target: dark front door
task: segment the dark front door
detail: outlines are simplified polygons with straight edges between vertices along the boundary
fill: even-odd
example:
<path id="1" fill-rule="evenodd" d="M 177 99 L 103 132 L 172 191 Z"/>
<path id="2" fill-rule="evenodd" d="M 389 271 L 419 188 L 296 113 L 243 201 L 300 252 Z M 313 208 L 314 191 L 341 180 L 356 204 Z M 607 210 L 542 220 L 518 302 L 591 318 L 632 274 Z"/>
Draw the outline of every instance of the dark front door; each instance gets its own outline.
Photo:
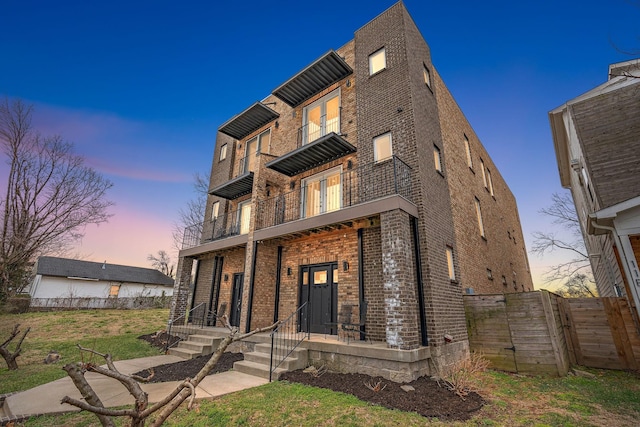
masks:
<path id="1" fill-rule="evenodd" d="M 233 279 L 233 283 L 231 303 L 230 316 L 229 322 L 233 326 L 240 326 L 241 307 L 242 301 L 243 282 L 244 274 L 242 273 L 235 273 Z"/>
<path id="2" fill-rule="evenodd" d="M 337 291 L 338 280 L 337 263 L 328 263 L 302 267 L 300 291 L 301 300 L 300 305 L 307 301 L 307 308 L 303 312 L 301 318 L 301 329 L 307 332 L 307 323 L 309 332 L 316 333 L 336 333 Z"/>

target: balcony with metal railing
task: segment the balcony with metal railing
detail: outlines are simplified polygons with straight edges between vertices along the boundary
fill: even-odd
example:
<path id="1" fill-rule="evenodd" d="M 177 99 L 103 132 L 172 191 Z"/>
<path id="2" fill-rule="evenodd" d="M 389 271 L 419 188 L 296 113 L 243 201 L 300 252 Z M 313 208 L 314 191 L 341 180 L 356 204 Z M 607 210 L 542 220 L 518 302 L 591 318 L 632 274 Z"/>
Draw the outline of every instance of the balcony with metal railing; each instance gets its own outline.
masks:
<path id="1" fill-rule="evenodd" d="M 183 235 L 182 250 L 188 249 L 210 242 L 240 235 L 242 227 L 241 226 L 242 219 L 237 209 L 221 215 L 216 218 L 186 227 Z"/>
<path id="2" fill-rule="evenodd" d="M 321 226 L 332 223 L 347 221 L 364 217 L 397 208 L 401 208 L 417 217 L 417 209 L 411 200 L 411 169 L 404 161 L 394 156 L 386 160 L 368 164 L 344 171 L 322 180 L 309 182 L 299 189 L 267 199 L 258 201 L 255 239 L 269 238 L 277 235 Z M 274 229 L 288 224 L 285 229 L 278 231 Z"/>

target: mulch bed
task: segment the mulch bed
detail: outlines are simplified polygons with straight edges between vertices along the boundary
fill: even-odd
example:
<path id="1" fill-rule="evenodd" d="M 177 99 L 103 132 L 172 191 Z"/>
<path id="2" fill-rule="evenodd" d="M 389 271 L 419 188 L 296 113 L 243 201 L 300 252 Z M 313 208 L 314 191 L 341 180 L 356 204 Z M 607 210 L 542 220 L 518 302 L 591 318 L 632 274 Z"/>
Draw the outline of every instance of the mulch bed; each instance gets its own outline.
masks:
<path id="1" fill-rule="evenodd" d="M 436 417 L 442 421 L 467 420 L 485 404 L 484 399 L 476 393 L 472 392 L 462 398 L 428 377 L 421 377 L 412 382 L 404 384 L 397 383 L 378 377 L 374 378 L 364 374 L 344 374 L 327 372 L 317 377 L 299 370 L 282 374 L 279 379 L 351 394 L 364 401 L 390 408 L 410 412 L 415 412 L 426 417 Z M 368 388 L 365 384 L 375 386 L 379 382 L 386 387 L 377 392 Z M 404 385 L 413 387 L 414 391 L 405 391 L 400 387 Z"/>
<path id="2" fill-rule="evenodd" d="M 360 374 L 346 374 L 327 372 L 317 377 L 299 370 L 282 374 L 279 380 L 283 380 L 345 393 L 351 394 L 363 401 L 393 409 L 417 413 L 423 416 L 437 418 L 444 421 L 467 420 L 485 404 L 484 398 L 474 392 L 470 392 L 464 399 L 428 377 L 422 377 L 412 382 L 404 384 L 396 383 L 377 377 Z M 188 377 L 193 378 L 209 359 L 211 355 L 154 367 L 154 376 L 149 382 L 179 381 Z M 233 362 L 244 359 L 243 353 L 224 353 L 211 374 L 227 371 L 233 369 Z M 178 337 L 169 337 L 163 332 L 138 337 L 163 350 L 167 339 L 174 339 Z M 379 383 L 383 389 L 376 392 L 368 388 L 365 384 L 373 386 Z M 404 385 L 412 386 L 414 390 L 406 391 L 400 388 Z M 135 374 L 144 377 L 150 374 L 145 370 Z"/>

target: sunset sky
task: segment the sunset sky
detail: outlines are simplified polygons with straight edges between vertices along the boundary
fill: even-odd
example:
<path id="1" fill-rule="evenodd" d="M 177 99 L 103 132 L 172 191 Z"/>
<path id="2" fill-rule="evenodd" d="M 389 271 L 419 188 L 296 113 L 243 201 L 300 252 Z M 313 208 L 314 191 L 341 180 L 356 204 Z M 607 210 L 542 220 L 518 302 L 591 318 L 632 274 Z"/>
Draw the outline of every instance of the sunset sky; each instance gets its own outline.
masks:
<path id="1" fill-rule="evenodd" d="M 301 2 L 297 1 L 111 1 L 107 2 L 6 0 L 0 12 L 0 97 L 19 98 L 35 106 L 34 125 L 44 134 L 61 134 L 91 166 L 115 183 L 108 197 L 115 202 L 109 223 L 89 227 L 75 254 L 86 260 L 150 267 L 146 256 L 163 248 L 177 258 L 170 233 L 179 208 L 195 196 L 192 187 L 194 173 L 209 174 L 217 127 L 268 93 L 330 49 L 337 49 L 352 39 L 355 31 L 393 4 L 393 0 Z M 406 7 L 431 48 L 432 61 L 516 196 L 528 249 L 533 231 L 550 229 L 549 220 L 537 212 L 550 203 L 551 194 L 560 189 L 547 112 L 607 80 L 607 65 L 635 57 L 622 51 L 640 50 L 640 3 L 623 0 L 581 0 L 522 2 L 496 0 L 447 2 L 422 0 L 405 0 Z M 540 287 L 540 273 L 555 260 L 529 255 L 535 282 Z M 5 178 L 4 162 L 0 167 L 0 185 Z"/>

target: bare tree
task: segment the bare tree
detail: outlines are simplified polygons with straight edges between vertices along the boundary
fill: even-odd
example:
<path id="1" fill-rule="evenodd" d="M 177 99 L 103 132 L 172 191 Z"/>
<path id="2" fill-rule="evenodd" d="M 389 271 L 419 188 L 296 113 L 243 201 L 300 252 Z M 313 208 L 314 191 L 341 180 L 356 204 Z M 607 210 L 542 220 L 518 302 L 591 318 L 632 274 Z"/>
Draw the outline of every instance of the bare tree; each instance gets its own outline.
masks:
<path id="1" fill-rule="evenodd" d="M 170 277 L 175 278 L 175 273 L 174 269 L 175 267 L 172 263 L 172 261 L 168 253 L 163 250 L 158 250 L 157 255 L 149 254 L 147 260 L 151 262 L 153 268 Z"/>
<path id="2" fill-rule="evenodd" d="M 569 260 L 552 265 L 545 273 L 545 282 L 552 282 L 561 281 L 563 287 L 573 286 L 571 280 L 575 277 L 581 276 L 587 281 L 593 283 L 590 261 L 585 246 L 580 225 L 570 193 L 566 192 L 560 194 L 555 192 L 552 196 L 552 202 L 549 207 L 541 209 L 540 213 L 553 218 L 552 223 L 558 225 L 563 231 L 561 238 L 553 231 L 535 231 L 532 235 L 534 239 L 531 252 L 541 257 L 556 251 L 570 254 Z"/>
<path id="3" fill-rule="evenodd" d="M 111 355 L 99 353 L 93 350 L 78 346 L 81 350 L 102 356 L 107 361 L 107 369 L 90 363 L 69 364 L 64 367 L 83 397 L 83 401 L 65 396 L 61 401 L 96 414 L 104 427 L 115 425 L 111 417 L 130 417 L 132 427 L 139 427 L 144 426 L 148 418 L 157 412 L 157 416 L 152 422 L 152 426 L 160 426 L 185 400 L 190 399 L 189 406 L 190 410 L 195 398 L 195 390 L 200 383 L 213 369 L 228 346 L 234 342 L 243 340 L 257 333 L 270 331 L 277 327 L 279 321 L 268 327 L 260 328 L 246 334 L 238 334 L 238 327 L 231 327 L 226 316 L 219 317 L 230 332 L 220 343 L 218 347 L 204 366 L 193 379 L 187 378 L 183 381 L 172 391 L 157 403 L 149 406 L 147 395 L 138 384 L 150 378 L 145 379 L 120 373 L 113 363 Z M 120 381 L 135 399 L 134 407 L 130 409 L 117 409 L 105 408 L 100 399 L 84 377 L 86 371 L 95 372 Z"/>
<path id="4" fill-rule="evenodd" d="M 9 350 L 8 346 L 20 333 L 19 324 L 15 324 L 13 329 L 10 335 L 0 346 L 0 354 L 4 359 L 6 363 L 9 370 L 17 370 L 18 367 L 16 359 L 20 355 L 22 350 L 21 346 L 26 336 L 30 330 L 30 327 L 26 329 L 24 333 L 21 338 L 17 341 L 15 349 L 13 351 Z"/>
<path id="5" fill-rule="evenodd" d="M 198 172 L 194 176 L 193 188 L 196 196 L 183 207 L 178 210 L 178 221 L 174 224 L 173 233 L 173 238 L 175 249 L 179 251 L 182 247 L 182 243 L 185 229 L 186 228 L 203 222 L 205 212 L 209 185 L 208 181 L 205 176 Z"/>
<path id="6" fill-rule="evenodd" d="M 565 282 L 560 292 L 563 297 L 574 298 L 597 297 L 598 293 L 595 287 L 593 280 L 585 274 L 579 273 L 573 276 Z"/>
<path id="7" fill-rule="evenodd" d="M 73 145 L 63 141 L 60 136 L 44 137 L 34 130 L 31 125 L 32 107 L 19 100 L 11 102 L 6 99 L 0 105 L 0 148 L 6 157 L 9 167 L 4 198 L 0 201 L 2 205 L 0 224 L 0 301 L 24 288 L 28 283 L 33 263 L 40 254 L 61 254 L 68 250 L 73 242 L 82 237 L 85 225 L 99 224 L 108 220 L 110 216 L 106 210 L 113 204 L 105 199 L 106 192 L 113 184 L 84 163 L 84 159 L 72 152 Z"/>

